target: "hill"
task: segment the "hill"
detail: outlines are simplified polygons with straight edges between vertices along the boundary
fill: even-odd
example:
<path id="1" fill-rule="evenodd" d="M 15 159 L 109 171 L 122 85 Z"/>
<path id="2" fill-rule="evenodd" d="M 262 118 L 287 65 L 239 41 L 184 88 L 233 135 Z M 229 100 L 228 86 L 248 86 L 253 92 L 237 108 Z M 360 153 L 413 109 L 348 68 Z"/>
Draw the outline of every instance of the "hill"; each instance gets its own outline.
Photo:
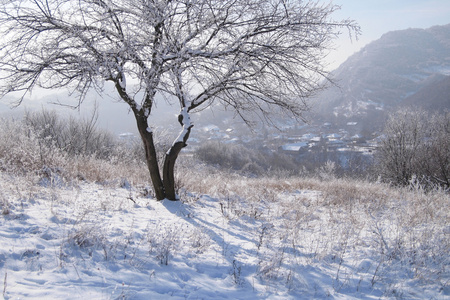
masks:
<path id="1" fill-rule="evenodd" d="M 189 173 L 203 182 L 204 186 L 190 184 L 186 187 L 199 192 L 182 192 L 183 202 L 158 201 L 142 193 L 143 189 L 137 185 L 110 183 L 43 181 L 33 176 L 23 177 L 1 171 L 0 176 L 1 197 L 0 234 L 0 283 L 4 299 L 258 299 L 378 299 L 382 298 L 443 299 L 450 296 L 448 266 L 449 239 L 448 213 L 449 196 L 439 192 L 426 194 L 421 191 L 396 190 L 380 184 L 332 179 L 321 181 L 313 178 L 253 179 L 218 173 Z"/>
<path id="2" fill-rule="evenodd" d="M 97 145 L 97 152 L 72 155 L 66 148 L 58 149 L 48 136 L 40 139 L 38 131 L 15 121 L 0 119 L 0 245 L 0 293 L 4 299 L 330 299 L 367 299 L 394 298 L 417 299 L 445 299 L 450 296 L 449 279 L 450 225 L 450 195 L 442 189 L 426 191 L 414 180 L 408 188 L 395 188 L 383 183 L 335 177 L 331 168 L 323 169 L 315 176 L 290 176 L 278 171 L 257 179 L 202 163 L 191 156 L 180 157 L 176 175 L 178 191 L 181 201 L 156 201 L 149 186 L 148 171 L 140 155 L 129 148 L 112 147 L 105 153 L 104 144 Z"/>
<path id="3" fill-rule="evenodd" d="M 410 29 L 385 33 L 379 40 L 371 43 L 353 55 L 331 74 L 338 85 L 333 86 L 322 93 L 314 100 L 315 105 L 314 110 L 319 118 L 343 124 L 349 121 L 364 121 L 368 128 L 382 128 L 386 112 L 392 111 L 402 105 L 417 105 L 427 109 L 435 109 L 450 108 L 448 86 L 450 71 L 450 24 L 445 26 L 437 26 L 426 29 Z"/>
<path id="4" fill-rule="evenodd" d="M 442 111 L 450 108 L 450 76 L 445 76 L 438 74 L 431 77 L 428 84 L 426 84 L 420 89 L 415 93 L 410 96 L 406 97 L 400 104 L 402 106 L 412 106 L 421 107 L 428 111 Z"/>

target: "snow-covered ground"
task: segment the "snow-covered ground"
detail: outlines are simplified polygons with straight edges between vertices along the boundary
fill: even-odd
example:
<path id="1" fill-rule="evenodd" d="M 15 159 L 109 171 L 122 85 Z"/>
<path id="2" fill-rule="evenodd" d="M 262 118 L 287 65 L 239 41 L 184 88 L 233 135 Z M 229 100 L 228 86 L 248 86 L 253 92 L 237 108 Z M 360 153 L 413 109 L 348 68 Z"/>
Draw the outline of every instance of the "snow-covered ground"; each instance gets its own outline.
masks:
<path id="1" fill-rule="evenodd" d="M 414 193 L 397 193 L 394 200 L 383 191 L 369 186 L 361 196 L 355 186 L 317 191 L 299 188 L 281 190 L 268 186 L 252 196 L 250 183 L 242 179 L 241 186 L 243 196 L 237 194 L 236 190 L 219 189 L 210 195 L 184 192 L 181 202 L 157 201 L 145 195 L 142 189 L 125 184 L 65 183 L 55 179 L 51 182 L 0 173 L 0 294 L 6 299 L 313 299 L 369 299 L 392 298 L 419 299 L 450 299 L 449 251 L 450 247 L 449 198 L 441 194 L 410 199 Z"/>

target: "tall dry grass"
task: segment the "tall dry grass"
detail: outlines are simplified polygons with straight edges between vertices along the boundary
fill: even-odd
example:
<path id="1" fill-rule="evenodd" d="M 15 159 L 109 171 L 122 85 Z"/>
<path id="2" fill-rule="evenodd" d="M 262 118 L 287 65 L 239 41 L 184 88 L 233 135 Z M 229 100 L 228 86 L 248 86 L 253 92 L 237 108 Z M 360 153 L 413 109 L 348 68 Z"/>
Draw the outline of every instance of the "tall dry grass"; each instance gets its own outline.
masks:
<path id="1" fill-rule="evenodd" d="M 203 163 L 188 155 L 181 155 L 176 170 L 177 189 L 182 201 L 192 206 L 204 195 L 214 197 L 219 204 L 217 208 L 226 220 L 245 222 L 250 221 L 254 229 L 256 266 L 258 277 L 267 282 L 282 282 L 291 288 L 312 286 L 300 275 L 307 266 L 314 266 L 332 273 L 332 285 L 334 290 L 384 287 L 384 296 L 399 297 L 407 294 L 406 286 L 416 283 L 431 283 L 444 291 L 449 288 L 450 216 L 450 195 L 442 189 L 428 190 L 416 183 L 407 187 L 393 187 L 385 183 L 334 177 L 330 170 L 323 169 L 317 176 L 295 176 L 281 172 L 258 178 L 244 176 L 236 172 L 219 169 Z M 37 133 L 17 120 L 1 120 L 0 143 L 0 157 L 2 176 L 10 178 L 8 182 L 15 182 L 18 191 L 4 188 L 0 192 L 0 202 L 2 214 L 7 214 L 21 205 L 19 200 L 12 204 L 7 193 L 21 193 L 17 199 L 33 199 L 23 193 L 42 192 L 42 188 L 35 189 L 36 183 L 50 184 L 49 199 L 58 199 L 58 186 L 84 181 L 115 185 L 128 185 L 131 189 L 149 191 L 149 179 L 145 162 L 127 148 L 117 143 L 117 149 L 99 157 L 95 153 L 72 155 L 46 141 L 42 141 Z M 80 220 L 80 228 L 70 240 L 85 248 L 91 243 L 108 244 L 107 240 L 93 238 L 103 234 L 86 229 Z M 164 237 L 152 244 L 152 249 L 163 263 L 168 263 L 169 255 L 176 250 L 165 247 Z M 237 261 L 233 266 L 234 282 L 241 282 L 240 271 L 246 267 Z M 170 237 L 176 246 L 177 237 Z M 100 203 L 101 207 L 108 207 L 107 203 Z"/>
<path id="2" fill-rule="evenodd" d="M 0 167 L 2 171 L 10 173 L 23 175 L 35 180 L 57 176 L 61 180 L 68 182 L 76 180 L 84 180 L 104 183 L 118 181 L 125 178 L 131 183 L 143 185 L 148 183 L 149 178 L 145 163 L 129 146 L 117 141 L 112 147 L 109 140 L 109 151 L 105 153 L 105 146 L 99 143 L 98 150 L 102 155 L 98 155 L 94 148 L 85 153 L 70 153 L 56 144 L 50 136 L 43 137 L 38 128 L 27 125 L 23 120 L 0 119 L 0 161 Z"/>

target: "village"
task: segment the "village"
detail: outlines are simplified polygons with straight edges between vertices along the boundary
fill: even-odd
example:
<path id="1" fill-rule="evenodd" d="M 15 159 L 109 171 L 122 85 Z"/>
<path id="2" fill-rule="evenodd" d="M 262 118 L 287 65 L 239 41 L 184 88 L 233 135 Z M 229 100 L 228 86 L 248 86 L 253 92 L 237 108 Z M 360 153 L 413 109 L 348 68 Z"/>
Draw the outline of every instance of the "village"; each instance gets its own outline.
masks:
<path id="1" fill-rule="evenodd" d="M 195 132 L 188 142 L 189 146 L 184 149 L 184 153 L 192 153 L 206 141 L 216 141 L 225 144 L 240 144 L 250 149 L 261 149 L 291 156 L 300 164 L 320 164 L 331 160 L 344 170 L 355 168 L 355 164 L 369 165 L 373 161 L 373 156 L 382 138 L 381 134 L 375 133 L 365 136 L 360 133 L 361 129 L 358 122 L 347 122 L 345 126 L 339 128 L 330 123 L 326 122 L 318 125 L 307 125 L 299 126 L 295 124 L 285 125 L 281 130 L 264 128 L 248 133 L 249 129 L 239 126 L 220 127 L 212 124 L 203 126 Z"/>

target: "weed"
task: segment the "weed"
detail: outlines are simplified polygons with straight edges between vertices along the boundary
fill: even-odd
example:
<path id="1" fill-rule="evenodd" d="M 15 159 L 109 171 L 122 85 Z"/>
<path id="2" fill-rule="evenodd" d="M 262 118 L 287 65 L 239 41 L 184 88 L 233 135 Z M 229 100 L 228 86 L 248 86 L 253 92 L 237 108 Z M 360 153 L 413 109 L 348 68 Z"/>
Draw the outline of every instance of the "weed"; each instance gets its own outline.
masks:
<path id="1" fill-rule="evenodd" d="M 232 276 L 232 280 L 234 284 L 239 286 L 243 284 L 243 279 L 242 281 L 241 274 L 242 268 L 241 263 L 240 263 L 234 259 L 233 258 L 232 264 L 232 268 L 230 272 L 231 276 Z"/>

